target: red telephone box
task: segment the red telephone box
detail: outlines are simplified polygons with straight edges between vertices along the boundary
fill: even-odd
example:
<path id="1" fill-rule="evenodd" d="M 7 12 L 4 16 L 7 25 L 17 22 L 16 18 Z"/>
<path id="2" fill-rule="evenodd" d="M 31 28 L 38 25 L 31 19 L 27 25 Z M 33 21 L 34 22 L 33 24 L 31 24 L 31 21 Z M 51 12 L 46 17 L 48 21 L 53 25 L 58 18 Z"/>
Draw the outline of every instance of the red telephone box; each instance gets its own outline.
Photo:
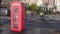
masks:
<path id="1" fill-rule="evenodd" d="M 25 16 L 25 7 L 23 2 L 20 2 L 16 1 L 18 2 L 12 2 L 11 5 L 10 10 L 11 8 L 11 30 L 15 32 L 20 32 L 24 30 L 24 26 Z"/>

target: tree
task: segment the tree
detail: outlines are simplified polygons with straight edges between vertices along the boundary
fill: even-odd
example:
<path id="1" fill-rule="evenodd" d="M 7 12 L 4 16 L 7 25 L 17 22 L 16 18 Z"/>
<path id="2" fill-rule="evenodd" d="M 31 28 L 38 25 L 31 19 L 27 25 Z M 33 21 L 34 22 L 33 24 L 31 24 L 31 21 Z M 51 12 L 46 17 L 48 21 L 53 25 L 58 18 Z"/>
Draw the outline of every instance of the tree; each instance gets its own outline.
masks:
<path id="1" fill-rule="evenodd" d="M 38 6 L 37 5 L 32 3 L 29 7 L 31 11 L 32 10 L 34 11 L 38 10 Z"/>
<path id="2" fill-rule="evenodd" d="M 29 6 L 29 9 L 36 12 L 37 14 L 39 11 L 39 9 L 37 5 L 33 3 Z"/>

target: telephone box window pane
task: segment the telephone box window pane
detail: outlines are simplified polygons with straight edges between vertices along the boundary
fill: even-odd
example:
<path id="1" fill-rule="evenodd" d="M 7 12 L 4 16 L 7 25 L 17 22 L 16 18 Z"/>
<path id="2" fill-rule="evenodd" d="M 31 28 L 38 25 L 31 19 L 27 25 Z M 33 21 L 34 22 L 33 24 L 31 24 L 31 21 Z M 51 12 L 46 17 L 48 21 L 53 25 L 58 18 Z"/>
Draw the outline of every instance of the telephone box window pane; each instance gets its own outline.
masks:
<path id="1" fill-rule="evenodd" d="M 17 22 L 17 18 L 14 18 L 14 22 Z"/>
<path id="2" fill-rule="evenodd" d="M 18 10 L 18 8 L 13 8 L 13 12 L 14 10 L 15 14 Z"/>

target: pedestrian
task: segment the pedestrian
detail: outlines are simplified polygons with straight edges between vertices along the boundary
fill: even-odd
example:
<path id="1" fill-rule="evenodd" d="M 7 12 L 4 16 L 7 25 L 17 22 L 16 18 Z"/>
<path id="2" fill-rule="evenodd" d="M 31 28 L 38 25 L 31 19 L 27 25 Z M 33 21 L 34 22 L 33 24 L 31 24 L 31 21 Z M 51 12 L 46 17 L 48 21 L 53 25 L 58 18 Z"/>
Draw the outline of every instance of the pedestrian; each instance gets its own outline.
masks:
<path id="1" fill-rule="evenodd" d="M 34 12 L 32 10 L 31 15 L 32 18 L 34 16 Z"/>
<path id="2" fill-rule="evenodd" d="M 43 17 L 43 12 L 42 13 L 41 11 L 40 16 Z"/>
<path id="3" fill-rule="evenodd" d="M 41 20 L 44 20 L 44 12 L 42 10 L 40 13 Z"/>

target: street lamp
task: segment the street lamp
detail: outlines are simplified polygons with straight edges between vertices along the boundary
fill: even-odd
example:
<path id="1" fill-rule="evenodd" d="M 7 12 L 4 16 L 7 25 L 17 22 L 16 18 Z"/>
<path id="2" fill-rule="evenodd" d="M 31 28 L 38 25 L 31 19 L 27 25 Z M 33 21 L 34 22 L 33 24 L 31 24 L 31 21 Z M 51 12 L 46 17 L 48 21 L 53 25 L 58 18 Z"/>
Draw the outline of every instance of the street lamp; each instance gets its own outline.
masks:
<path id="1" fill-rule="evenodd" d="M 1 4 L 2 0 L 0 0 L 0 8 L 1 8 Z M 0 28 L 1 26 L 1 21 L 0 23 Z M 2 9 L 0 9 L 0 10 L 1 10 Z M 1 18 L 0 17 L 0 19 L 1 19 Z"/>
<path id="2" fill-rule="evenodd" d="M 0 0 L 0 6 L 1 8 L 1 4 L 2 0 Z"/>
<path id="3" fill-rule="evenodd" d="M 0 0 L 0 8 L 1 8 L 1 4 L 2 0 Z M 0 25 L 1 27 L 1 22 Z M 0 9 L 0 10 L 1 10 L 2 9 Z"/>

